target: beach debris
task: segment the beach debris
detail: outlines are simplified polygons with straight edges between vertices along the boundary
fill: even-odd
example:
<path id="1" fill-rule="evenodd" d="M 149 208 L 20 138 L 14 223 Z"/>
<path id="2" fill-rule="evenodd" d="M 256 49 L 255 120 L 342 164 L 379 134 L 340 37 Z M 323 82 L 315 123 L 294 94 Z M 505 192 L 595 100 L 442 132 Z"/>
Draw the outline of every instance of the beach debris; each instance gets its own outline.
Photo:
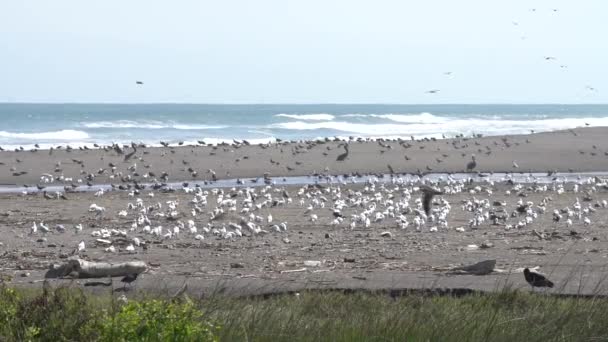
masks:
<path id="1" fill-rule="evenodd" d="M 301 269 L 285 270 L 280 271 L 281 274 L 286 273 L 294 273 L 303 272 L 307 271 L 307 268 L 299 268 Z"/>
<path id="2" fill-rule="evenodd" d="M 311 260 L 305 260 L 303 264 L 308 267 L 317 267 L 321 266 L 322 262 L 321 261 Z"/>
<path id="3" fill-rule="evenodd" d="M 449 273 L 460 274 L 487 275 L 493 272 L 496 264 L 496 260 L 486 260 L 470 265 L 455 268 L 449 271 L 451 272 Z"/>
<path id="4" fill-rule="evenodd" d="M 45 274 L 45 278 L 61 278 L 73 274 L 75 278 L 95 278 L 112 277 L 125 276 L 131 274 L 138 274 L 146 271 L 148 267 L 146 263 L 142 261 L 133 261 L 117 263 L 97 262 L 90 262 L 76 257 L 72 257 L 62 264 L 53 264 Z"/>
<path id="5" fill-rule="evenodd" d="M 481 250 L 482 249 L 486 249 L 494 247 L 494 244 L 488 241 L 486 241 L 484 242 L 480 245 Z"/>

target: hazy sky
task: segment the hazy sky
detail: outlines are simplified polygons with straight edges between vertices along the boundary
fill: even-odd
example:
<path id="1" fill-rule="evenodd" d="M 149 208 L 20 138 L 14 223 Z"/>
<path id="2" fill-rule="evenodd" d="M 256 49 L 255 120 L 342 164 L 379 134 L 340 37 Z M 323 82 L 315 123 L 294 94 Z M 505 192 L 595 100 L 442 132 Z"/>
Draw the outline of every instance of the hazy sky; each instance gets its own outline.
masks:
<path id="1" fill-rule="evenodd" d="M 93 1 L 71 0 L 4 0 L 0 5 L 0 101 L 41 102 L 179 102 L 204 103 L 608 103 L 608 44 L 605 36 L 608 31 L 608 0 L 559 1 L 425 0 L 373 0 L 236 0 L 232 1 L 176 0 L 115 0 Z M 438 94 L 426 94 L 430 89 L 440 89 Z M 146 82 L 143 86 L 136 86 L 135 80 Z M 545 60 L 550 55 L 557 60 Z"/>

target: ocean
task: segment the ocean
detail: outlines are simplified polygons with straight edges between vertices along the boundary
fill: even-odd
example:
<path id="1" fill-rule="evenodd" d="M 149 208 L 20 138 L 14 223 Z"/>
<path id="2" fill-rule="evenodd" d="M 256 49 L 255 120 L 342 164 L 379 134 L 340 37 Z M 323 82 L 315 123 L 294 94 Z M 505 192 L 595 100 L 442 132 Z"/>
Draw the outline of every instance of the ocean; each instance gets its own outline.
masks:
<path id="1" fill-rule="evenodd" d="M 489 135 L 520 134 L 558 130 L 586 126 L 608 126 L 608 105 L 438 105 L 320 104 L 303 105 L 263 104 L 239 105 L 204 104 L 21 104 L 5 103 L 0 105 L 0 146 L 11 149 L 21 146 L 29 148 L 38 143 L 41 148 L 68 144 L 74 147 L 96 143 L 101 144 L 140 142 L 158 146 L 160 141 L 194 143 L 200 140 L 210 143 L 246 139 L 253 143 L 273 141 L 278 138 L 285 140 L 300 140 L 330 137 L 408 138 L 412 136 L 418 138 L 478 134 Z"/>

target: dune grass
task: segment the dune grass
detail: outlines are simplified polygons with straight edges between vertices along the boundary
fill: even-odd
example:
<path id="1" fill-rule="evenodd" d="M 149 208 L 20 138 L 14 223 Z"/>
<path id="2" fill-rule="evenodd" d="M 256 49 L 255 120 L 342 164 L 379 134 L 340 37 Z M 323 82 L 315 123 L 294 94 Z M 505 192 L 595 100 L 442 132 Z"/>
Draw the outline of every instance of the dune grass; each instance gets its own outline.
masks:
<path id="1" fill-rule="evenodd" d="M 220 296 L 197 300 L 184 296 L 178 299 L 148 298 L 129 299 L 126 303 L 111 295 L 96 295 L 88 294 L 77 288 L 62 287 L 37 291 L 0 287 L 0 340 L 17 341 L 97 341 L 289 341 L 581 341 L 608 340 L 608 299 L 599 297 L 587 298 L 566 298 L 508 290 L 490 294 L 476 294 L 459 297 L 416 295 L 394 298 L 382 294 L 327 292 L 303 292 L 298 295 L 282 295 L 269 298 L 240 298 Z"/>

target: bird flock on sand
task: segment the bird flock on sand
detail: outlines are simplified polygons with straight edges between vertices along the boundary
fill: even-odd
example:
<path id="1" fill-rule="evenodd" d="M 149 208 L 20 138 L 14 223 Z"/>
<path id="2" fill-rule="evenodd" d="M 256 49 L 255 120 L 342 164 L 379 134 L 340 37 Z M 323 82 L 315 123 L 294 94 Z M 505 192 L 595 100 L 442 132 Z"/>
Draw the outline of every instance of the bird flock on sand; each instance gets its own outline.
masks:
<path id="1" fill-rule="evenodd" d="M 200 242 L 209 239 L 223 240 L 227 242 L 243 239 L 261 239 L 270 234 L 281 235 L 284 243 L 290 243 L 290 223 L 285 221 L 277 222 L 272 215 L 276 209 L 295 208 L 309 223 L 322 229 L 365 230 L 389 239 L 402 230 L 439 234 L 451 230 L 459 232 L 491 228 L 506 230 L 529 230 L 537 233 L 535 223 L 539 217 L 549 215 L 556 226 L 567 228 L 576 225 L 591 226 L 595 212 L 608 208 L 606 199 L 596 199 L 600 189 L 608 189 L 608 182 L 597 177 L 579 178 L 578 182 L 568 183 L 556 176 L 552 182 L 543 184 L 530 177 L 525 182 L 517 183 L 508 175 L 498 182 L 487 180 L 473 183 L 473 178 L 458 180 L 449 175 L 432 182 L 420 177 L 394 177 L 371 177 L 362 182 L 355 176 L 334 178 L 332 183 L 319 183 L 290 187 L 276 184 L 270 177 L 265 184 L 257 187 L 205 188 L 184 184 L 179 188 L 127 189 L 128 199 L 119 211 L 111 212 L 96 203 L 88 205 L 89 219 L 100 222 L 94 230 L 79 222 L 68 228 L 62 224 L 50 227 L 42 221 L 31 222 L 30 235 L 63 234 L 76 234 L 83 237 L 72 253 L 80 256 L 90 248 L 101 248 L 108 253 L 141 253 L 148 249 L 152 241 L 173 240 Z M 563 208 L 552 208 L 552 199 L 567 192 L 581 195 L 570 205 Z M 537 273 L 526 269 L 524 273 L 526 281 L 536 287 L 550 287 L 554 285 Z M 455 226 L 448 221 L 453 210 L 461 210 L 468 219 L 467 224 Z M 154 194 L 182 192 L 187 201 L 157 199 L 162 197 Z M 103 226 L 104 218 L 118 218 L 122 224 L 113 228 Z M 493 200 L 493 193 L 498 189 L 512 201 Z M 457 194 L 466 195 L 465 199 L 457 203 L 449 203 L 449 197 Z M 542 200 L 535 202 L 525 199 L 531 193 L 542 194 Z M 107 191 L 99 190 L 92 197 L 100 199 L 107 196 Z M 475 169 L 474 156 L 466 168 Z M 501 189 L 496 183 L 504 185 Z"/>

